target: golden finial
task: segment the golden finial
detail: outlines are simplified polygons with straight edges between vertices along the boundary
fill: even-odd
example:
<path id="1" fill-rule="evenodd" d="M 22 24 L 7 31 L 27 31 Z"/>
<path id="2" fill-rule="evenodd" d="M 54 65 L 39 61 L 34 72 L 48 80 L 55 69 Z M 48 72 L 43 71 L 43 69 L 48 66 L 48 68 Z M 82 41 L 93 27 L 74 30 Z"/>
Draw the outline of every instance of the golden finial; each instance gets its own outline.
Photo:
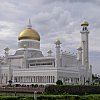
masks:
<path id="1" fill-rule="evenodd" d="M 27 26 L 29 28 L 31 28 L 32 27 L 30 18 L 29 17 L 29 22 Z"/>
<path id="2" fill-rule="evenodd" d="M 81 23 L 81 26 L 88 26 L 90 24 L 86 21 L 85 21 Z"/>

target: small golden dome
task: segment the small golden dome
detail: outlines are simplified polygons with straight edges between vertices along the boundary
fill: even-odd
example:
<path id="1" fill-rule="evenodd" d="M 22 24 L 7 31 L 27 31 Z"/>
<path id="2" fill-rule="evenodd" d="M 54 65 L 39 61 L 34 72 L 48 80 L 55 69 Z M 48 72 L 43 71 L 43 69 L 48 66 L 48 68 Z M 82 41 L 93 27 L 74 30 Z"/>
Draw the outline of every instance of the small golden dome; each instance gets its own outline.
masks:
<path id="1" fill-rule="evenodd" d="M 27 28 L 20 33 L 18 39 L 19 40 L 27 39 L 31 39 L 40 41 L 40 37 L 38 33 L 39 32 L 37 32 L 33 29 L 30 27 L 31 28 Z"/>
<path id="2" fill-rule="evenodd" d="M 90 24 L 86 21 L 85 21 L 81 23 L 81 26 L 88 26 Z"/>

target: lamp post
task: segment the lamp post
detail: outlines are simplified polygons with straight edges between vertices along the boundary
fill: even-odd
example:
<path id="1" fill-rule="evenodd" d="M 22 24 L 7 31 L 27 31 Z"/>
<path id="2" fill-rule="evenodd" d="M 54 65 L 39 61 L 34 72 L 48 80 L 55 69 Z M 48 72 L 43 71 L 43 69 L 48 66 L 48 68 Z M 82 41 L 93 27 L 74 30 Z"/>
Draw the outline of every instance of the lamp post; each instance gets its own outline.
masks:
<path id="1" fill-rule="evenodd" d="M 34 91 L 34 100 L 37 100 L 37 91 Z"/>

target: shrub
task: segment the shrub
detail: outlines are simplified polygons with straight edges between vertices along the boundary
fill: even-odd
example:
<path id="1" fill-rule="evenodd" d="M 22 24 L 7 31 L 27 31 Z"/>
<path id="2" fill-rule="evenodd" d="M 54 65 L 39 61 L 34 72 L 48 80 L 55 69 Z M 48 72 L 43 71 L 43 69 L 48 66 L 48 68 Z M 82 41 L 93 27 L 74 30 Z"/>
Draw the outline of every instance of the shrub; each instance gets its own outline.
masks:
<path id="1" fill-rule="evenodd" d="M 60 80 L 59 80 L 55 83 L 58 85 L 63 85 L 63 82 Z"/>
<path id="2" fill-rule="evenodd" d="M 33 100 L 33 97 L 26 97 L 14 96 L 0 96 L 0 100 Z"/>
<path id="3" fill-rule="evenodd" d="M 25 98 L 21 98 L 18 100 L 33 100 L 33 97 L 23 97 Z"/>
<path id="4" fill-rule="evenodd" d="M 70 95 L 72 96 L 68 95 L 46 95 L 38 97 L 38 100 L 80 100 L 79 96 Z"/>
<path id="5" fill-rule="evenodd" d="M 12 96 L 0 96 L 0 100 L 18 100 L 18 97 Z"/>
<path id="6" fill-rule="evenodd" d="M 46 86 L 45 89 L 45 93 L 50 94 L 75 94 L 80 95 L 93 94 L 100 94 L 100 86 L 92 86 L 78 85 L 48 85 L 50 86 Z"/>

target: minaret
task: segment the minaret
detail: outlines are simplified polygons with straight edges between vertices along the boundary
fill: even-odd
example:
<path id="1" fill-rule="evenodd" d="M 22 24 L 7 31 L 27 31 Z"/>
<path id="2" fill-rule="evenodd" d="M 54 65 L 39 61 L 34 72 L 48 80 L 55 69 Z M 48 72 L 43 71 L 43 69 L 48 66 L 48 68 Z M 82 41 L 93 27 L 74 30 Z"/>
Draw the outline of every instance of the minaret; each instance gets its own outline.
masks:
<path id="1" fill-rule="evenodd" d="M 57 67 L 61 67 L 60 64 L 61 66 L 60 61 L 60 44 L 61 44 L 60 40 L 56 40 L 55 42 L 56 46 L 56 52 L 55 65 Z"/>
<path id="2" fill-rule="evenodd" d="M 81 37 L 82 48 L 83 52 L 82 57 L 82 63 L 83 65 L 87 65 L 88 62 L 89 64 L 88 60 L 89 62 L 88 57 L 89 59 L 88 54 L 88 36 L 89 32 L 87 28 L 88 24 L 89 26 L 88 22 L 84 21 L 86 22 L 84 22 L 80 25 L 82 26 Z"/>
<path id="3" fill-rule="evenodd" d="M 81 33 L 81 37 L 82 51 L 82 63 L 86 68 L 85 67 L 86 71 L 86 74 L 85 77 L 86 75 L 85 79 L 86 77 L 85 81 L 89 80 L 88 79 L 89 63 L 89 57 L 88 50 L 89 52 L 88 43 L 89 45 L 88 40 L 88 36 L 89 32 L 87 28 L 89 24 L 87 24 L 89 23 L 85 21 L 81 24 L 82 28 L 82 29 L 80 33 Z"/>
<path id="4" fill-rule="evenodd" d="M 8 62 L 8 58 L 9 50 L 11 50 L 7 47 L 3 50 L 5 50 L 5 61 L 6 65 Z"/>
<path id="5" fill-rule="evenodd" d="M 51 51 L 53 50 L 48 50 L 48 52 L 47 52 L 49 57 L 51 57 L 53 52 Z"/>

